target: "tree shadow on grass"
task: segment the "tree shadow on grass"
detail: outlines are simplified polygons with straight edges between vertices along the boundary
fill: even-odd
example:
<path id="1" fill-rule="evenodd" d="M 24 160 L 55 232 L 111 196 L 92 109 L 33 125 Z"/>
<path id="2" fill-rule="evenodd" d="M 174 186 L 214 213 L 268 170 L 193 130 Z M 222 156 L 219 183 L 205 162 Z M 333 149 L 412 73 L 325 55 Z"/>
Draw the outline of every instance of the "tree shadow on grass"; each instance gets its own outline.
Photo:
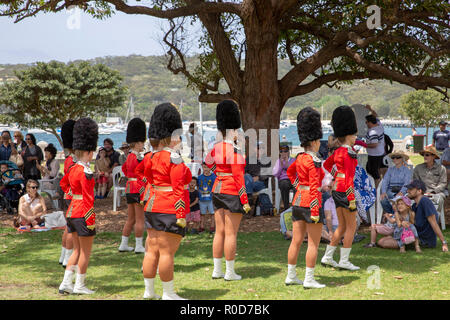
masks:
<path id="1" fill-rule="evenodd" d="M 177 290 L 177 294 L 182 297 L 187 299 L 194 300 L 217 300 L 217 298 L 225 295 L 231 290 L 225 289 L 211 289 L 201 290 L 182 288 Z"/>
<path id="2" fill-rule="evenodd" d="M 242 276 L 243 279 L 265 278 L 272 275 L 279 273 L 283 270 L 281 268 L 262 266 L 255 265 L 254 267 L 249 267 L 245 266 L 241 267 L 240 266 L 236 266 L 236 273 L 237 273 Z"/>
<path id="3" fill-rule="evenodd" d="M 336 276 L 325 276 L 317 274 L 315 276 L 316 280 L 320 283 L 324 284 L 328 287 L 338 287 L 350 284 L 354 281 L 360 280 L 360 276 L 344 276 L 339 273 L 336 273 Z"/>

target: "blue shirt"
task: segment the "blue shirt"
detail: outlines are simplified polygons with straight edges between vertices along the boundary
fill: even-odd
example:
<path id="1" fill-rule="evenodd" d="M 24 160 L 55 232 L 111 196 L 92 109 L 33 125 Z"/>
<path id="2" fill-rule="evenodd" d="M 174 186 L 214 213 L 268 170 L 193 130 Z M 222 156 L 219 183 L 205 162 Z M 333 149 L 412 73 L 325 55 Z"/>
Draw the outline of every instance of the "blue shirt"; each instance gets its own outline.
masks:
<path id="1" fill-rule="evenodd" d="M 423 196 L 417 205 L 415 202 L 412 206 L 412 209 L 415 213 L 415 224 L 418 234 L 420 240 L 428 244 L 432 248 L 436 247 L 436 235 L 429 222 L 427 218 L 430 216 L 435 215 L 437 222 L 438 220 L 438 214 L 432 201 L 427 197 Z"/>
<path id="2" fill-rule="evenodd" d="M 1 144 L 0 149 L 0 160 L 4 160 L 9 161 L 10 156 L 12 151 L 10 145 L 7 146 L 9 147 L 5 147 L 4 144 Z"/>
<path id="3" fill-rule="evenodd" d="M 443 130 L 445 131 L 437 130 L 439 131 L 435 131 L 433 135 L 433 141 L 435 141 L 435 146 L 437 150 L 442 151 L 447 148 L 449 147 L 450 133 L 448 130 Z"/>
<path id="4" fill-rule="evenodd" d="M 407 191 L 406 185 L 410 183 L 412 179 L 412 172 L 407 166 L 403 166 L 399 168 L 395 167 L 389 167 L 383 179 L 381 189 L 381 193 L 386 193 L 388 189 L 394 186 L 398 186 L 402 188 L 401 189 L 402 194 L 406 195 Z"/>
<path id="5" fill-rule="evenodd" d="M 443 165 L 443 161 L 450 161 L 450 147 L 448 148 L 446 148 L 443 153 L 441 157 L 440 156 L 441 162 L 442 166 Z M 445 165 L 446 169 L 450 169 L 450 165 Z"/>
<path id="6" fill-rule="evenodd" d="M 208 176 L 203 175 L 205 174 L 200 175 L 197 182 L 199 194 L 199 200 L 202 201 L 210 201 L 212 200 L 211 191 L 212 193 L 212 188 L 214 184 L 216 177 L 217 176 L 213 173 L 212 173 Z"/>

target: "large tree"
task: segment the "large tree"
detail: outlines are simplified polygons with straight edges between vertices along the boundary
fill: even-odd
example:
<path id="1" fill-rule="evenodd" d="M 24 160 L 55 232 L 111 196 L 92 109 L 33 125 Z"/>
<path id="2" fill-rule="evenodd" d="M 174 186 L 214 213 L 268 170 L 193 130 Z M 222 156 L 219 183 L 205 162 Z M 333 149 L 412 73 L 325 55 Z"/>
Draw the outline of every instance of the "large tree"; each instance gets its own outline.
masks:
<path id="1" fill-rule="evenodd" d="M 91 65 L 87 62 L 66 64 L 59 62 L 54 61 L 47 63 L 39 62 L 34 66 L 24 70 L 15 72 L 18 81 L 6 82 L 0 89 L 0 104 L 6 106 L 6 110 L 2 110 L 7 116 L 22 127 L 29 128 L 39 128 L 55 135 L 62 146 L 62 141 L 56 129 L 69 119 L 77 119 L 83 117 L 93 117 L 102 115 L 108 111 L 110 112 L 123 105 L 126 98 L 127 89 L 122 85 L 122 77 L 118 72 L 100 64 Z"/>
<path id="2" fill-rule="evenodd" d="M 0 15 L 14 17 L 17 22 L 41 12 L 57 12 L 75 4 L 98 19 L 108 17 L 116 11 L 132 14 L 147 15 L 169 20 L 169 25 L 162 40 L 167 47 L 168 67 L 172 72 L 184 74 L 193 88 L 200 92 L 199 101 L 215 103 L 225 98 L 235 99 L 241 105 L 243 128 L 279 128 L 280 114 L 287 100 L 293 97 L 306 94 L 324 85 L 333 86 L 356 79 L 387 79 L 408 85 L 416 89 L 432 88 L 442 93 L 448 100 L 447 90 L 450 86 L 449 46 L 449 1 L 421 0 L 351 1 L 347 0 L 244 0 L 240 1 L 174 0 L 131 1 L 115 0 L 92 1 L 84 0 L 28 0 L 0 1 Z M 204 32 L 198 41 L 203 49 L 197 68 L 189 69 L 185 61 L 188 46 L 193 41 L 188 24 L 199 23 Z M 285 75 L 278 75 L 278 61 L 280 57 L 289 59 L 292 67 Z M 374 8 L 369 6 L 374 4 L 379 6 Z"/>

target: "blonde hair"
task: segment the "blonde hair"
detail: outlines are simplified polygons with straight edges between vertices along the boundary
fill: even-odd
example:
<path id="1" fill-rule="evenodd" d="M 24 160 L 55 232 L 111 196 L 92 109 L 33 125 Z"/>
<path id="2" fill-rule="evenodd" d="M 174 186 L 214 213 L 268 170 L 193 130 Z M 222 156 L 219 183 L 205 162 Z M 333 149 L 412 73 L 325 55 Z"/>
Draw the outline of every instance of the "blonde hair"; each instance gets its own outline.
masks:
<path id="1" fill-rule="evenodd" d="M 26 190 L 28 191 L 30 187 L 30 184 L 34 183 L 35 184 L 39 187 L 40 185 L 38 181 L 31 179 L 29 179 L 26 184 Z M 36 192 L 36 198 L 40 198 L 41 197 L 39 193 L 40 192 Z"/>
<path id="2" fill-rule="evenodd" d="M 18 136 L 19 136 L 21 141 L 25 140 L 24 139 L 24 137 L 22 133 L 20 132 L 22 131 L 16 131 L 12 134 L 15 135 L 13 134 L 18 134 Z"/>

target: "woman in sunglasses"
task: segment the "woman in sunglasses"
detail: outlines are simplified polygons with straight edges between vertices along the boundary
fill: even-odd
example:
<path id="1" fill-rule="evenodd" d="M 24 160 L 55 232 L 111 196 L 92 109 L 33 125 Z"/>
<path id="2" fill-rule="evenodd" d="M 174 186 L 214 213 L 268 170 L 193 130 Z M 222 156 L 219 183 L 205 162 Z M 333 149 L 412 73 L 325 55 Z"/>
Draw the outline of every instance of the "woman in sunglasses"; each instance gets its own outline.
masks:
<path id="1" fill-rule="evenodd" d="M 21 197 L 19 201 L 18 212 L 18 225 L 36 228 L 40 226 L 38 225 L 44 221 L 40 218 L 46 214 L 46 210 L 47 210 L 44 199 L 40 195 L 38 191 L 39 187 L 39 183 L 34 180 L 28 180 L 26 186 L 26 194 Z"/>
<path id="2" fill-rule="evenodd" d="M 36 143 L 36 137 L 32 134 L 27 134 L 25 140 L 27 144 L 26 148 L 22 152 L 22 157 L 24 160 L 24 174 L 25 179 L 30 179 L 37 180 L 41 179 L 41 174 L 36 165 L 41 162 L 44 158 L 42 150 Z"/>
<path id="3" fill-rule="evenodd" d="M 281 195 L 281 198 L 283 202 L 284 210 L 287 210 L 290 206 L 289 199 L 289 195 L 290 191 L 293 187 L 287 175 L 287 170 L 291 164 L 295 162 L 295 158 L 290 157 L 290 149 L 288 145 L 281 145 L 280 148 L 280 157 L 277 161 L 273 169 L 273 175 L 278 179 L 278 183 Z"/>
<path id="4" fill-rule="evenodd" d="M 393 208 L 390 202 L 394 197 L 406 195 L 407 191 L 406 187 L 412 179 L 412 172 L 407 166 L 407 162 L 410 157 L 402 151 L 395 151 L 389 155 L 393 162 L 394 166 L 389 167 L 386 173 L 383 178 L 381 189 L 380 199 L 383 210 L 385 214 L 390 215 L 394 213 Z"/>

